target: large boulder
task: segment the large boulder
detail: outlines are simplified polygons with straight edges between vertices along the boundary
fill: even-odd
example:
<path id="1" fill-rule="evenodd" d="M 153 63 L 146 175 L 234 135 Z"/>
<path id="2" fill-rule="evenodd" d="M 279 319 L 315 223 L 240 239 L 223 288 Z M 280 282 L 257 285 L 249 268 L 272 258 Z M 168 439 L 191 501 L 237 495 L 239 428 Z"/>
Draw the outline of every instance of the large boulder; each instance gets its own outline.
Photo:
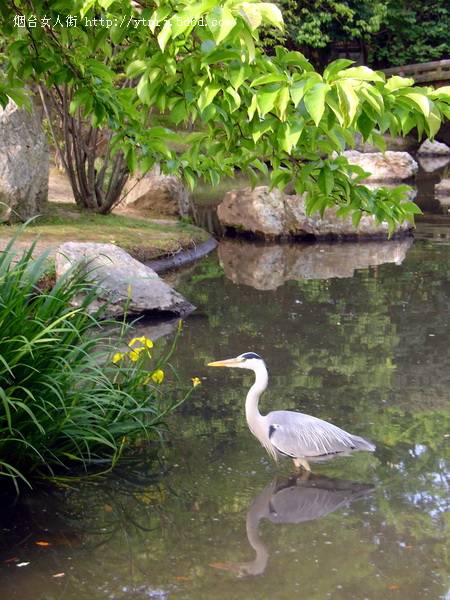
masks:
<path id="1" fill-rule="evenodd" d="M 239 233 L 249 233 L 270 240 L 308 237 L 321 238 L 352 239 L 384 238 L 388 236 L 388 223 L 379 223 L 370 215 L 362 217 L 357 228 L 353 226 L 351 217 L 341 218 L 336 215 L 337 209 L 333 208 L 327 209 L 322 218 L 318 212 L 310 216 L 306 214 L 305 199 L 297 195 L 287 195 L 276 189 L 270 191 L 267 186 L 260 186 L 253 189 L 249 188 L 228 191 L 218 209 L 218 216 L 221 223 L 224 227 Z M 407 222 L 397 226 L 396 234 L 403 234 L 408 232 L 411 227 Z"/>
<path id="2" fill-rule="evenodd" d="M 0 221 L 13 222 L 24 221 L 41 213 L 47 200 L 48 192 L 49 162 L 49 151 L 46 137 L 41 126 L 41 120 L 35 108 L 30 112 L 20 108 L 14 103 L 10 101 L 4 109 L 0 107 Z"/>
<path id="3" fill-rule="evenodd" d="M 387 263 L 402 264 L 413 241 L 411 237 L 401 240 L 340 244 L 327 243 L 309 244 L 273 244 L 265 245 L 233 240 L 222 240 L 219 245 L 219 259 L 226 276 L 235 283 L 250 286 L 259 290 L 274 290 L 289 280 L 351 278 L 356 270 Z"/>
<path id="4" fill-rule="evenodd" d="M 431 141 L 427 139 L 420 147 L 418 151 L 418 155 L 431 156 L 450 156 L 450 147 L 443 143 L 436 141 Z"/>
<path id="5" fill-rule="evenodd" d="M 269 190 L 268 186 L 260 186 L 253 188 L 246 188 L 228 191 L 219 205 L 217 210 L 219 219 L 222 225 L 236 230 L 240 232 L 249 232 L 267 238 L 277 238 L 287 234 L 286 227 L 285 195 L 277 189 Z"/>
<path id="6" fill-rule="evenodd" d="M 364 181 L 398 181 L 407 180 L 413 178 L 418 169 L 418 165 L 411 155 L 406 152 L 385 151 L 385 153 L 377 152 L 363 153 L 353 150 L 347 150 L 343 154 L 351 164 L 358 165 L 371 175 Z"/>
<path id="7" fill-rule="evenodd" d="M 153 169 L 143 176 L 134 176 L 128 181 L 123 194 L 122 206 L 129 207 L 138 211 L 147 212 L 153 215 L 178 216 L 187 216 L 190 206 L 189 192 L 178 177 L 165 175 L 161 173 L 159 166 L 157 165 Z"/>
<path id="8" fill-rule="evenodd" d="M 92 311 L 98 310 L 99 306 L 107 304 L 105 316 L 116 317 L 124 314 L 131 315 L 150 315 L 155 316 L 159 314 L 184 315 L 195 309 L 186 299 L 168 285 L 151 269 L 133 258 L 121 248 L 113 244 L 67 242 L 58 248 L 56 256 L 56 277 L 60 277 L 70 268 L 77 265 L 84 270 L 88 279 L 97 285 L 99 293 L 98 298 L 91 306 Z"/>

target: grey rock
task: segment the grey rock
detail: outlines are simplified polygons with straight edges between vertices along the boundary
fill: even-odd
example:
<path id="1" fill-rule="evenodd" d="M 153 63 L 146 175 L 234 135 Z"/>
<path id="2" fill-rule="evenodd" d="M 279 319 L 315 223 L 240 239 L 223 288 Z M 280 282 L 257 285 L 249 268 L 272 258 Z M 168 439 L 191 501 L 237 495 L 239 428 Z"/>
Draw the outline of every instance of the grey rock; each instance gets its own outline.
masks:
<path id="1" fill-rule="evenodd" d="M 443 178 L 439 183 L 435 185 L 435 198 L 439 201 L 440 205 L 446 208 L 450 208 L 450 178 Z"/>
<path id="2" fill-rule="evenodd" d="M 400 240 L 339 244 L 328 243 L 306 244 L 274 244 L 264 245 L 234 240 L 221 240 L 218 251 L 220 262 L 227 277 L 235 283 L 247 285 L 259 290 L 274 290 L 289 280 L 344 278 L 351 278 L 356 270 L 388 263 L 402 264 L 413 241 L 411 237 Z"/>
<path id="3" fill-rule="evenodd" d="M 344 151 L 343 154 L 351 164 L 358 165 L 371 175 L 364 181 L 399 181 L 411 179 L 418 170 L 418 165 L 411 155 L 406 152 L 387 151 L 384 153 L 378 152 L 362 153 L 354 150 Z"/>
<path id="4" fill-rule="evenodd" d="M 162 174 L 158 165 L 153 168 L 153 169 L 143 176 L 133 176 L 127 183 L 125 188 L 122 202 L 122 206 L 130 207 L 139 211 L 162 215 L 173 216 L 187 216 L 190 206 L 190 200 L 189 193 L 187 189 L 179 178 Z"/>
<path id="5" fill-rule="evenodd" d="M 390 151 L 397 151 L 414 152 L 417 150 L 418 144 L 416 136 L 410 135 L 402 137 L 393 137 L 388 134 L 384 134 L 383 137 L 386 145 L 386 149 Z M 356 144 L 355 149 L 361 152 L 369 153 L 376 152 L 380 152 L 380 148 L 376 146 L 363 141 L 361 134 L 355 134 L 355 140 Z"/>
<path id="6" fill-rule="evenodd" d="M 40 118 L 35 108 L 30 112 L 20 108 L 14 103 L 10 101 L 4 110 L 0 106 L 0 221 L 9 222 L 24 221 L 41 213 L 47 200 L 48 192 L 49 162 L 49 150 L 45 134 L 42 130 Z"/>
<path id="7" fill-rule="evenodd" d="M 248 188 L 241 190 L 228 191 L 218 209 L 218 216 L 222 225 L 239 232 L 248 232 L 268 240 L 308 237 L 322 238 L 327 237 L 339 239 L 354 238 L 386 238 L 388 234 L 388 228 L 387 223 L 377 223 L 373 216 L 363 216 L 357 228 L 352 225 L 351 217 L 341 218 L 336 215 L 337 208 L 327 209 L 322 218 L 318 212 L 310 216 L 306 215 L 305 202 L 303 197 L 296 195 L 286 195 L 275 189 L 271 191 L 267 186 L 260 186 L 254 189 Z M 403 223 L 397 227 L 396 234 L 406 234 L 411 228 L 410 223 Z"/>
<path id="8" fill-rule="evenodd" d="M 443 168 L 450 162 L 450 155 L 434 156 L 427 155 L 423 155 L 418 157 L 418 161 L 421 167 L 425 172 L 430 173 Z"/>
<path id="9" fill-rule="evenodd" d="M 285 195 L 277 189 L 269 190 L 268 186 L 259 186 L 254 188 L 246 188 L 238 190 L 231 190 L 226 193 L 222 202 L 218 207 L 218 216 L 222 225 L 234 228 L 240 231 L 250 232 L 268 238 L 275 238 L 286 234 L 286 220 L 284 203 Z"/>
<path id="10" fill-rule="evenodd" d="M 99 294 L 98 300 L 92 303 L 91 310 L 96 311 L 100 305 L 107 304 L 105 316 L 116 317 L 122 315 L 126 312 L 129 316 L 147 314 L 168 313 L 175 315 L 184 315 L 195 309 L 186 299 L 168 285 L 151 269 L 133 258 L 121 248 L 113 244 L 67 242 L 59 247 L 56 256 L 56 275 L 59 279 L 71 266 L 78 265 L 84 269 L 88 280 L 93 282 L 98 286 Z"/>
<path id="11" fill-rule="evenodd" d="M 436 141 L 431 141 L 427 139 L 420 147 L 418 151 L 418 155 L 437 156 L 450 156 L 450 147 L 443 143 Z"/>

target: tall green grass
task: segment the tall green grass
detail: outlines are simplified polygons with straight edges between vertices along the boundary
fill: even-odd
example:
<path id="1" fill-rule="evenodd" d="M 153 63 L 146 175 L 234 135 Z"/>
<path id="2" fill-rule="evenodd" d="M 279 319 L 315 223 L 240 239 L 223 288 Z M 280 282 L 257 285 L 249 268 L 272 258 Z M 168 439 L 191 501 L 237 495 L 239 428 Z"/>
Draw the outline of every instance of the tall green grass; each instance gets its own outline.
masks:
<path id="1" fill-rule="evenodd" d="M 126 356 L 115 365 L 112 360 L 116 348 L 111 347 L 99 322 L 100 314 L 89 314 L 88 307 L 95 296 L 95 290 L 77 273 L 69 272 L 58 280 L 50 291 L 42 292 L 40 284 L 48 268 L 48 257 L 44 254 L 33 260 L 33 246 L 20 256 L 15 253 L 13 240 L 0 256 L 0 483 L 6 478 L 19 489 L 21 483 L 30 484 L 37 478 L 74 473 L 79 465 L 86 469 L 92 464 L 105 469 L 115 464 L 126 445 L 138 438 L 153 439 L 159 437 L 163 417 L 174 408 L 176 401 L 167 399 L 162 385 L 155 383 L 161 377 L 151 377 L 152 369 L 146 362 L 151 357 L 148 347 L 135 363 Z M 162 369 L 161 361 L 154 368 Z"/>

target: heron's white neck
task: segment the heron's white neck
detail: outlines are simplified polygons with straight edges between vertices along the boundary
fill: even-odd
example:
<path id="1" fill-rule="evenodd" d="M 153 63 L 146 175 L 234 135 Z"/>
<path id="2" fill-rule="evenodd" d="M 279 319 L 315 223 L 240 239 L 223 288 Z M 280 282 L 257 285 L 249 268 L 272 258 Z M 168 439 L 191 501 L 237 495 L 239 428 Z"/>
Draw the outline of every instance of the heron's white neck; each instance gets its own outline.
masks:
<path id="1" fill-rule="evenodd" d="M 261 361 L 253 368 L 255 375 L 255 382 L 247 393 L 245 406 L 246 418 L 248 424 L 252 432 L 258 437 L 259 427 L 263 421 L 263 416 L 259 413 L 258 405 L 260 397 L 267 387 L 268 383 L 268 373 L 264 363 Z"/>

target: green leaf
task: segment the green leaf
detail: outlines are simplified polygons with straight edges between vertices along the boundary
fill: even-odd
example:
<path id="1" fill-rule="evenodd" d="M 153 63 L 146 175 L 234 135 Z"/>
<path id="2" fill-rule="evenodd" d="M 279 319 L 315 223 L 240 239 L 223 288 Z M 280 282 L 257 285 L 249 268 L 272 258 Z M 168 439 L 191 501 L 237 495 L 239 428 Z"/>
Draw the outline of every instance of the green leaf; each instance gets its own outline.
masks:
<path id="1" fill-rule="evenodd" d="M 304 96 L 308 90 L 312 88 L 316 84 L 322 82 L 321 76 L 313 71 L 303 78 L 294 82 L 290 88 L 290 92 L 291 98 L 295 106 L 297 106 Z"/>
<path id="2" fill-rule="evenodd" d="M 359 99 L 350 81 L 346 80 L 338 80 L 336 84 L 339 100 L 340 107 L 342 111 L 347 118 L 347 124 L 349 125 L 352 123 L 357 111 L 359 103 Z"/>
<path id="3" fill-rule="evenodd" d="M 147 66 L 147 62 L 143 60 L 139 59 L 133 61 L 127 66 L 126 71 L 127 76 L 132 77 L 136 77 L 134 76 L 140 75 L 146 70 Z"/>
<path id="4" fill-rule="evenodd" d="M 137 88 L 137 92 L 138 96 L 143 103 L 149 105 L 151 98 L 151 90 L 150 83 L 148 79 L 147 75 L 143 75 L 140 79 Z"/>
<path id="5" fill-rule="evenodd" d="M 77 109 L 81 104 L 85 105 L 89 102 L 92 102 L 92 96 L 90 90 L 87 88 L 83 88 L 76 91 L 70 104 L 69 109 L 70 114 L 74 114 Z"/>
<path id="6" fill-rule="evenodd" d="M 252 137 L 255 143 L 258 141 L 263 134 L 269 131 L 273 131 L 274 125 L 278 122 L 276 118 L 272 116 L 268 117 L 252 124 Z"/>
<path id="7" fill-rule="evenodd" d="M 181 99 L 174 105 L 170 112 L 170 120 L 177 125 L 185 119 L 187 115 L 186 103 L 184 99 Z"/>
<path id="8" fill-rule="evenodd" d="M 323 78 L 326 82 L 330 82 L 334 79 L 335 75 L 348 66 L 355 63 L 353 60 L 345 59 L 337 59 L 329 64 L 325 69 L 323 73 Z"/>
<path id="9" fill-rule="evenodd" d="M 352 224 L 355 229 L 357 229 L 361 220 L 362 216 L 362 212 L 360 210 L 356 210 L 358 211 L 353 212 L 352 217 Z"/>
<path id="10" fill-rule="evenodd" d="M 326 166 L 321 169 L 319 174 L 318 181 L 319 188 L 325 195 L 330 196 L 334 188 L 334 177 L 332 171 Z"/>
<path id="11" fill-rule="evenodd" d="M 268 89 L 267 91 L 261 90 L 256 96 L 256 103 L 258 108 L 258 112 L 260 117 L 264 117 L 267 113 L 271 111 L 275 104 L 278 95 L 280 91 L 278 87 L 272 90 Z"/>
<path id="12" fill-rule="evenodd" d="M 428 133 L 430 138 L 433 138 L 440 128 L 442 122 L 440 114 L 436 107 L 432 106 L 429 114 L 426 120 L 428 127 Z"/>
<path id="13" fill-rule="evenodd" d="M 379 115 L 383 114 L 384 108 L 384 103 L 383 98 L 379 91 L 373 87 L 369 87 L 365 88 L 363 87 L 359 89 L 359 95 L 363 97 L 370 105 L 375 111 Z"/>
<path id="14" fill-rule="evenodd" d="M 258 4 L 251 4 L 247 2 L 243 2 L 239 8 L 239 12 L 245 20 L 253 32 L 256 29 L 261 25 L 262 21 L 262 17 L 260 9 Z"/>
<path id="15" fill-rule="evenodd" d="M 337 73 L 337 78 L 342 79 L 354 79 L 362 81 L 384 82 L 384 78 L 379 74 L 366 66 L 359 66 L 346 69 L 342 70 Z"/>
<path id="16" fill-rule="evenodd" d="M 450 86 L 443 86 L 439 88 L 431 91 L 430 95 L 432 98 L 436 98 L 444 100 L 450 102 Z"/>
<path id="17" fill-rule="evenodd" d="M 325 99 L 327 92 L 331 89 L 329 84 L 325 83 L 318 83 L 310 90 L 305 94 L 304 101 L 307 110 L 314 122 L 316 126 L 318 126 L 325 109 Z"/>
<path id="18" fill-rule="evenodd" d="M 290 99 L 289 88 L 286 86 L 280 89 L 279 95 L 277 99 L 276 106 L 281 121 L 284 121 L 286 118 L 286 109 Z"/>
<path id="19" fill-rule="evenodd" d="M 401 203 L 401 207 L 402 209 L 411 214 L 422 214 L 422 211 L 418 205 L 413 202 L 409 201 Z"/>
<path id="20" fill-rule="evenodd" d="M 233 98 L 234 102 L 234 106 L 231 110 L 231 112 L 233 112 L 240 107 L 241 103 L 241 99 L 239 95 L 232 86 L 228 86 L 225 91 L 228 94 Z"/>
<path id="21" fill-rule="evenodd" d="M 282 130 L 282 134 L 280 142 L 283 150 L 289 154 L 290 154 L 292 149 L 297 143 L 300 137 L 303 130 L 303 120 L 299 120 L 299 122 L 291 124 L 292 123 L 285 123 Z"/>
<path id="22" fill-rule="evenodd" d="M 283 17 L 281 12 L 279 8 L 273 3 L 259 2 L 257 5 L 263 20 L 266 23 L 268 23 L 276 27 L 281 30 L 285 29 L 284 28 Z"/>
<path id="23" fill-rule="evenodd" d="M 157 40 L 162 52 L 164 52 L 166 45 L 172 34 L 172 27 L 171 22 L 168 20 L 164 22 L 164 25 L 157 37 Z"/>
<path id="24" fill-rule="evenodd" d="M 241 31 L 240 37 L 247 50 L 248 54 L 248 62 L 251 63 L 254 61 L 255 57 L 255 44 L 253 39 L 252 36 L 249 31 L 245 29 L 245 30 Z"/>
<path id="25" fill-rule="evenodd" d="M 428 118 L 430 111 L 430 102 L 426 96 L 420 93 L 408 92 L 401 97 L 408 98 L 414 102 L 420 109 L 425 117 Z"/>
<path id="26" fill-rule="evenodd" d="M 287 77 L 283 74 L 275 73 L 268 73 L 270 74 L 261 75 L 251 82 L 250 87 L 254 87 L 265 84 L 285 82 Z"/>
<path id="27" fill-rule="evenodd" d="M 254 115 L 257 108 L 257 96 L 256 94 L 252 96 L 252 99 L 249 107 L 247 112 L 249 121 L 251 121 L 252 120 Z"/>
<path id="28" fill-rule="evenodd" d="M 410 78 L 401 77 L 395 75 L 388 79 L 384 87 L 388 92 L 392 92 L 406 87 L 410 87 L 414 85 L 414 80 Z"/>
<path id="29" fill-rule="evenodd" d="M 218 44 L 225 39 L 236 25 L 236 21 L 231 13 L 227 8 L 223 8 L 218 6 L 211 10 L 206 17 L 206 21 L 217 45 Z"/>
<path id="30" fill-rule="evenodd" d="M 239 89 L 239 88 L 245 80 L 246 74 L 246 69 L 243 65 L 239 67 L 231 69 L 229 77 L 230 77 L 230 82 L 233 87 L 235 90 Z"/>
<path id="31" fill-rule="evenodd" d="M 197 103 L 199 107 L 200 111 L 202 111 L 210 105 L 221 88 L 222 87 L 216 84 L 212 84 L 203 88 L 198 99 Z"/>

